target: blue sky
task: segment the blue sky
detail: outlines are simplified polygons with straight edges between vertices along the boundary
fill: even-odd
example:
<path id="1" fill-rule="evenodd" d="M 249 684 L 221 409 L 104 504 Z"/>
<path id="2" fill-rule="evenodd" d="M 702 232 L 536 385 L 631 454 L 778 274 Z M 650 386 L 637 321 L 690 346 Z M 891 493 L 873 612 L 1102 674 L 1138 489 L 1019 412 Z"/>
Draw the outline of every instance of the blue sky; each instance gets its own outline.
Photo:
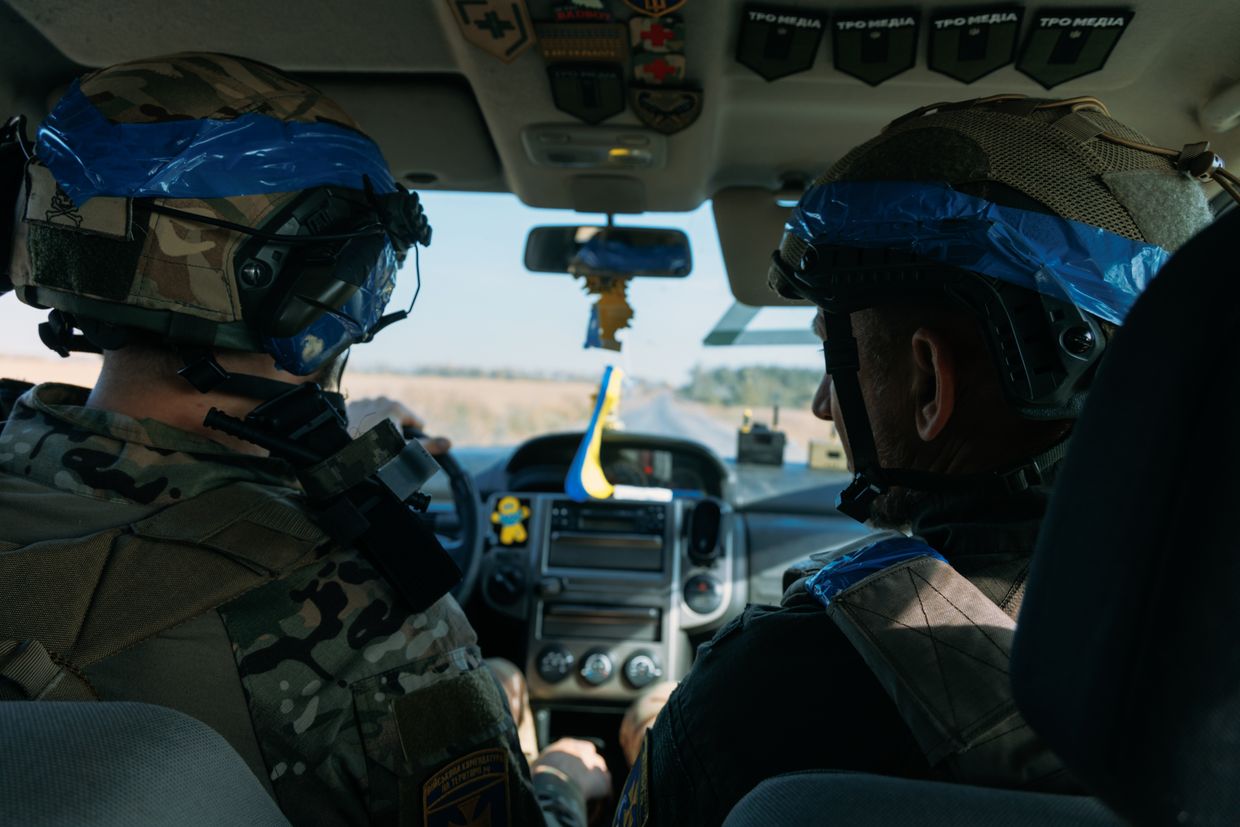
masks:
<path id="1" fill-rule="evenodd" d="M 688 232 L 693 246 L 694 271 L 687 279 L 636 279 L 630 284 L 629 296 L 635 315 L 630 329 L 619 334 L 625 344 L 623 354 L 581 348 L 591 302 L 573 277 L 528 273 L 521 264 L 527 230 L 538 224 L 593 223 L 603 217 L 525 207 L 515 196 L 429 192 L 423 198 L 435 233 L 432 246 L 422 252 L 423 291 L 409 320 L 385 330 L 374 342 L 355 348 L 350 368 L 371 369 L 450 365 L 600 375 L 605 364 L 617 363 L 635 378 L 680 384 L 694 364 L 722 365 L 776 364 L 820 369 L 822 359 L 813 346 L 704 348 L 700 342 L 732 303 L 709 203 L 690 213 L 619 217 L 617 224 L 675 226 Z M 38 341 L 36 325 L 45 317 L 8 295 L 0 299 L 0 350 L 7 354 L 49 355 Z M 808 326 L 811 311 L 800 309 L 766 309 L 755 324 L 761 327 Z M 392 306 L 410 299 L 414 283 L 411 258 L 402 274 Z"/>

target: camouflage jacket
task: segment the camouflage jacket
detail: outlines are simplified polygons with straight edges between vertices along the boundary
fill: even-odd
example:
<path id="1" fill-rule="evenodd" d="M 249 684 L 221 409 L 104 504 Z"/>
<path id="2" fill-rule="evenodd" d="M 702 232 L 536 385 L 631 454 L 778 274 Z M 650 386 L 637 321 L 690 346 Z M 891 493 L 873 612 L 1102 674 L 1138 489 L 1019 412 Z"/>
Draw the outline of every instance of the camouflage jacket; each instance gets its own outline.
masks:
<path id="1" fill-rule="evenodd" d="M 155 702 L 181 709 L 220 730 L 247 760 L 295 824 L 395 823 L 399 806 L 411 807 L 402 778 L 416 777 L 426 824 L 543 822 L 509 713 L 482 661 L 473 630 L 455 601 L 447 596 L 423 613 L 411 615 L 396 602 L 393 592 L 360 554 L 344 549 L 237 597 L 203 618 L 176 627 L 94 667 L 87 676 L 101 699 Z M 290 467 L 279 460 L 238 454 L 210 440 L 149 419 L 140 420 L 83 406 L 88 392 L 78 387 L 40 384 L 19 399 L 0 436 L 0 548 L 87 534 L 138 520 L 165 507 L 237 481 L 296 490 Z M 583 803 L 569 792 L 541 790 L 536 798 L 567 823 L 584 823 Z M 455 790 L 480 773 L 505 777 L 499 788 L 464 799 Z M 398 729 L 393 704 L 415 702 L 414 736 Z M 401 740 L 416 742 L 418 754 L 404 755 Z"/>

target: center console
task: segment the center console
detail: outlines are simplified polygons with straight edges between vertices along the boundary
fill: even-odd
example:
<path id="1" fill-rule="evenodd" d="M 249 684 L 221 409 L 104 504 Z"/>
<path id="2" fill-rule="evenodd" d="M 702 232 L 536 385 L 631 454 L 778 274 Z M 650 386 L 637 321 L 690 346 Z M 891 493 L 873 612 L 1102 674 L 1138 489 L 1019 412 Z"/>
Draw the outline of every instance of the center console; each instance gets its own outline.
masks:
<path id="1" fill-rule="evenodd" d="M 525 669 L 532 700 L 536 702 L 627 702 L 656 680 L 682 678 L 692 660 L 690 634 L 712 631 L 745 602 L 744 555 L 729 507 L 714 498 L 680 499 L 664 502 L 630 501 L 575 502 L 561 494 L 511 494 L 493 495 L 488 507 L 493 529 L 481 579 L 484 599 L 497 611 L 528 623 L 528 645 Z"/>

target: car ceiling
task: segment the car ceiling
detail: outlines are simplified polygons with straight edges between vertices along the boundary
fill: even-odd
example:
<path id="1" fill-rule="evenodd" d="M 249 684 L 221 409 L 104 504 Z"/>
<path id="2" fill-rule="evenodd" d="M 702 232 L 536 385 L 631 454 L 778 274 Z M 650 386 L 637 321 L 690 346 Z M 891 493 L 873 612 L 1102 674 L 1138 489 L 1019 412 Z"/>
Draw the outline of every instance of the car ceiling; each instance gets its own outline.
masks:
<path id="1" fill-rule="evenodd" d="M 1240 129 L 1212 133 L 1202 124 L 1201 109 L 1240 85 L 1240 3 L 1194 0 L 1100 4 L 1092 8 L 1133 9 L 1136 14 L 1102 70 L 1047 90 L 1009 64 L 969 86 L 926 68 L 927 12 L 941 8 L 990 10 L 994 5 L 923 1 L 917 65 L 874 88 L 833 68 L 829 33 L 809 70 L 770 83 L 734 59 L 744 0 L 690 0 L 678 13 L 686 24 L 687 84 L 704 90 L 704 109 L 695 124 L 666 139 L 666 162 L 661 168 L 637 171 L 571 170 L 537 165 L 523 147 L 522 130 L 539 125 L 575 126 L 607 143 L 629 133 L 653 136 L 629 110 L 591 128 L 556 109 L 552 99 L 544 61 L 536 45 L 507 64 L 463 39 L 450 0 L 299 0 L 295 4 L 270 0 L 0 0 L 0 107 L 39 119 L 67 82 L 86 69 L 163 53 L 191 50 L 223 51 L 271 63 L 311 81 L 339 100 L 380 145 L 395 172 L 420 189 L 513 192 L 530 206 L 616 212 L 686 211 L 712 198 L 735 295 L 749 304 L 779 303 L 762 287 L 770 250 L 778 240 L 786 210 L 775 205 L 774 196 L 787 182 L 811 178 L 895 117 L 922 104 L 1009 92 L 1058 97 L 1097 95 L 1114 115 L 1168 147 L 1208 138 L 1224 158 L 1240 156 Z M 808 11 L 882 10 L 870 4 L 785 0 L 781 5 Z M 1081 2 L 1029 3 L 1024 28 L 1032 11 L 1081 8 Z M 527 0 L 534 21 L 550 19 L 551 0 Z M 633 14 L 620 0 L 606 0 L 620 21 Z"/>

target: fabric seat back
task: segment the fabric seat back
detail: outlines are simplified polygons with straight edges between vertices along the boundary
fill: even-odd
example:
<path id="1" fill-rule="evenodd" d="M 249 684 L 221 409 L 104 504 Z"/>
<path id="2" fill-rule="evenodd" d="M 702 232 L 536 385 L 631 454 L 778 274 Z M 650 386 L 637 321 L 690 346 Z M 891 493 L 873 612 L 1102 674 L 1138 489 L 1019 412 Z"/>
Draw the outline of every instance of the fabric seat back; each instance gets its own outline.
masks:
<path id="1" fill-rule="evenodd" d="M 1240 337 L 1240 275 L 1234 243 L 1240 232 L 1240 211 L 1235 211 L 1182 248 L 1136 304 L 1101 367 L 1063 467 L 1033 561 L 1013 650 L 1013 689 L 1025 718 L 1059 755 L 1071 773 L 1116 810 L 1138 824 L 1229 825 L 1240 823 L 1240 648 L 1234 623 L 1240 611 L 1240 540 L 1235 516 L 1240 510 Z"/>
<path id="2" fill-rule="evenodd" d="M 96 827 L 142 827 L 146 825 L 177 825 L 181 827 L 233 827 L 241 824 L 262 827 L 285 827 L 289 824 L 240 756 L 217 733 L 196 720 L 169 709 L 144 703 L 48 702 L 0 703 L 0 795 L 4 823 L 34 827 L 90 824 Z"/>
<path id="3" fill-rule="evenodd" d="M 771 825 L 881 827 L 892 825 L 917 825 L 921 827 L 1044 827 L 1117 827 L 1123 823 L 1095 799 L 1054 794 L 1020 792 L 947 783 L 821 771 L 783 775 L 763 781 L 734 807 L 722 827 L 767 827 Z"/>

